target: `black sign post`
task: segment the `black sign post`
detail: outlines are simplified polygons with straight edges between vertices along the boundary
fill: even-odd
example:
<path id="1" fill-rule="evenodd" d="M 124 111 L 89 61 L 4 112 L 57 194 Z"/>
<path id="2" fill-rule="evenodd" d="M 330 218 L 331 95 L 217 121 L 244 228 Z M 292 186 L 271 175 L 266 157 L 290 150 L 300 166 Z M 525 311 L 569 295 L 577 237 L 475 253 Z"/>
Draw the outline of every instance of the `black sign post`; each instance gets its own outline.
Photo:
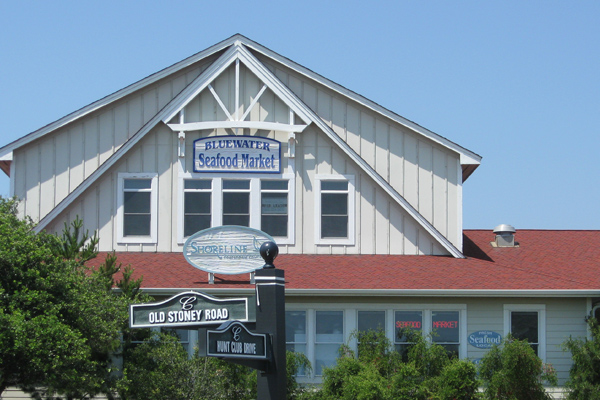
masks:
<path id="1" fill-rule="evenodd" d="M 272 357 L 266 371 L 258 371 L 257 388 L 257 400 L 286 400 L 286 346 L 285 323 L 285 287 L 284 270 L 276 269 L 272 262 L 278 254 L 277 245 L 273 242 L 265 242 L 261 247 L 260 252 L 265 261 L 265 266 L 255 272 L 255 278 L 257 295 L 256 300 L 256 332 L 269 332 L 272 336 Z"/>

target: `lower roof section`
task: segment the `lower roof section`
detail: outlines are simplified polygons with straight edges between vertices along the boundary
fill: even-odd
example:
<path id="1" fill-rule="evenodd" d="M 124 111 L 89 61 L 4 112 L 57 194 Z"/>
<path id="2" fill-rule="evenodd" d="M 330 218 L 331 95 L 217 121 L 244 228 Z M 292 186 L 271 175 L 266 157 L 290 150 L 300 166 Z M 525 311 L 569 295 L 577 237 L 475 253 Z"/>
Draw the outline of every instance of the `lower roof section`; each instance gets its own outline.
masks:
<path id="1" fill-rule="evenodd" d="M 600 231 L 563 231 L 523 230 L 516 233 L 517 247 L 503 248 L 493 247 L 494 234 L 488 230 L 469 230 L 464 232 L 465 259 L 436 256 L 376 255 L 336 255 L 282 254 L 275 261 L 275 267 L 285 270 L 286 292 L 291 295 L 372 296 L 517 296 L 529 297 L 548 296 L 589 297 L 600 296 Z M 134 277 L 143 277 L 142 288 L 152 293 L 169 295 L 185 288 L 227 294 L 254 291 L 248 275 L 215 275 L 213 283 L 209 283 L 209 274 L 188 264 L 181 253 L 155 253 L 119 252 L 117 261 L 124 265 L 131 264 L 135 270 Z M 89 263 L 95 267 L 104 260 L 106 252 Z"/>

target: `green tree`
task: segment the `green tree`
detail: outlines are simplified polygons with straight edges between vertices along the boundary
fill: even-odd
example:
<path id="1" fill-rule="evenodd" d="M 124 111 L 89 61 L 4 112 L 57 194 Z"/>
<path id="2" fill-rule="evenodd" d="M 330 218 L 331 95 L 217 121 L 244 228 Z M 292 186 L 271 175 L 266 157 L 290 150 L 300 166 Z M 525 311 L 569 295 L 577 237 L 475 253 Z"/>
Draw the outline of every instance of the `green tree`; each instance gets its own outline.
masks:
<path id="1" fill-rule="evenodd" d="M 563 345 L 564 348 L 572 353 L 573 364 L 570 371 L 570 375 L 565 387 L 569 388 L 568 398 L 575 400 L 592 400 L 600 398 L 600 325 L 594 317 L 587 320 L 591 336 L 591 338 L 574 338 L 570 337 Z"/>
<path id="2" fill-rule="evenodd" d="M 120 346 L 120 333 L 127 316 L 128 299 L 124 296 L 114 296 L 111 290 L 114 274 L 109 275 L 87 270 L 85 262 L 96 255 L 97 238 L 82 232 L 80 219 L 66 227 L 62 237 L 33 231 L 34 224 L 30 220 L 17 218 L 17 201 L 0 198 L 0 394 L 9 386 L 16 386 L 39 397 L 47 397 L 59 394 L 67 398 L 85 398 L 101 392 L 109 392 L 113 381 L 111 356 Z"/>
<path id="3" fill-rule="evenodd" d="M 482 358 L 480 370 L 480 374 L 485 384 L 485 395 L 487 399 L 494 400 L 543 400 L 552 398 L 546 392 L 543 385 L 544 381 L 557 385 L 557 379 L 552 369 L 544 365 L 542 361 L 535 353 L 527 341 L 517 340 L 509 336 L 500 346 L 495 346 Z"/>

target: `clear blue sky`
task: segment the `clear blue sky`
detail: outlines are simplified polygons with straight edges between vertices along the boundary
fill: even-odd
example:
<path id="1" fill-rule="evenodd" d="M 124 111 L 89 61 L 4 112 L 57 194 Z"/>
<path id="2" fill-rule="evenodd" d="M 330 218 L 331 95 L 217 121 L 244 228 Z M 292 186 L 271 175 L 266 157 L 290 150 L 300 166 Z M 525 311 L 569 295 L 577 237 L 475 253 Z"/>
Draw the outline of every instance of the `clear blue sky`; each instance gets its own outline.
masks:
<path id="1" fill-rule="evenodd" d="M 464 227 L 491 229 L 504 222 L 521 229 L 600 229 L 600 1 L 592 1 L 332 1 L 92 1 L 0 1 L 0 147 L 67 114 L 212 45 L 238 32 L 322 75 L 483 156 L 482 164 L 464 185 Z M 0 179 L 0 194 L 8 196 L 9 180 L 3 173 Z"/>

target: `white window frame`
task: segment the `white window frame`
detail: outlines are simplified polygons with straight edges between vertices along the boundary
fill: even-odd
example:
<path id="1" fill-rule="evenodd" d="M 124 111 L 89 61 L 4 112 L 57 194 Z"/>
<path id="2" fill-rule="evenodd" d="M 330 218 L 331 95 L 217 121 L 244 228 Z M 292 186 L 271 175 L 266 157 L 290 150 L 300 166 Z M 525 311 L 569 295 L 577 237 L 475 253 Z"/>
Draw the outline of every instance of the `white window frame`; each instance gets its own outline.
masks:
<path id="1" fill-rule="evenodd" d="M 157 244 L 158 210 L 158 173 L 119 173 L 117 187 L 117 216 L 116 221 L 117 239 L 117 243 L 128 244 Z M 125 180 L 132 180 L 135 179 L 151 179 L 150 197 L 151 201 L 150 210 L 151 215 L 150 228 L 150 235 L 128 236 L 124 236 L 124 184 Z"/>
<path id="2" fill-rule="evenodd" d="M 355 180 L 354 175 L 342 175 L 320 174 L 315 176 L 315 243 L 323 245 L 355 245 L 355 221 L 356 217 L 355 200 Z M 348 181 L 348 238 L 321 238 L 321 181 Z"/>
<path id="3" fill-rule="evenodd" d="M 505 337 L 511 333 L 511 314 L 513 311 L 522 312 L 538 312 L 538 356 L 542 361 L 546 361 L 546 304 L 504 304 L 504 333 Z"/>
<path id="4" fill-rule="evenodd" d="M 184 235 L 184 181 L 190 179 L 208 179 L 212 180 L 211 213 L 211 227 L 217 227 L 222 225 L 223 180 L 246 180 L 250 181 L 250 219 L 249 224 L 251 228 L 257 229 L 261 230 L 261 180 L 288 180 L 288 237 L 273 237 L 278 244 L 295 244 L 295 175 L 291 173 L 246 176 L 241 174 L 217 174 L 208 176 L 201 173 L 181 173 L 179 176 L 178 188 L 177 235 L 178 244 L 183 245 L 187 239 Z"/>

